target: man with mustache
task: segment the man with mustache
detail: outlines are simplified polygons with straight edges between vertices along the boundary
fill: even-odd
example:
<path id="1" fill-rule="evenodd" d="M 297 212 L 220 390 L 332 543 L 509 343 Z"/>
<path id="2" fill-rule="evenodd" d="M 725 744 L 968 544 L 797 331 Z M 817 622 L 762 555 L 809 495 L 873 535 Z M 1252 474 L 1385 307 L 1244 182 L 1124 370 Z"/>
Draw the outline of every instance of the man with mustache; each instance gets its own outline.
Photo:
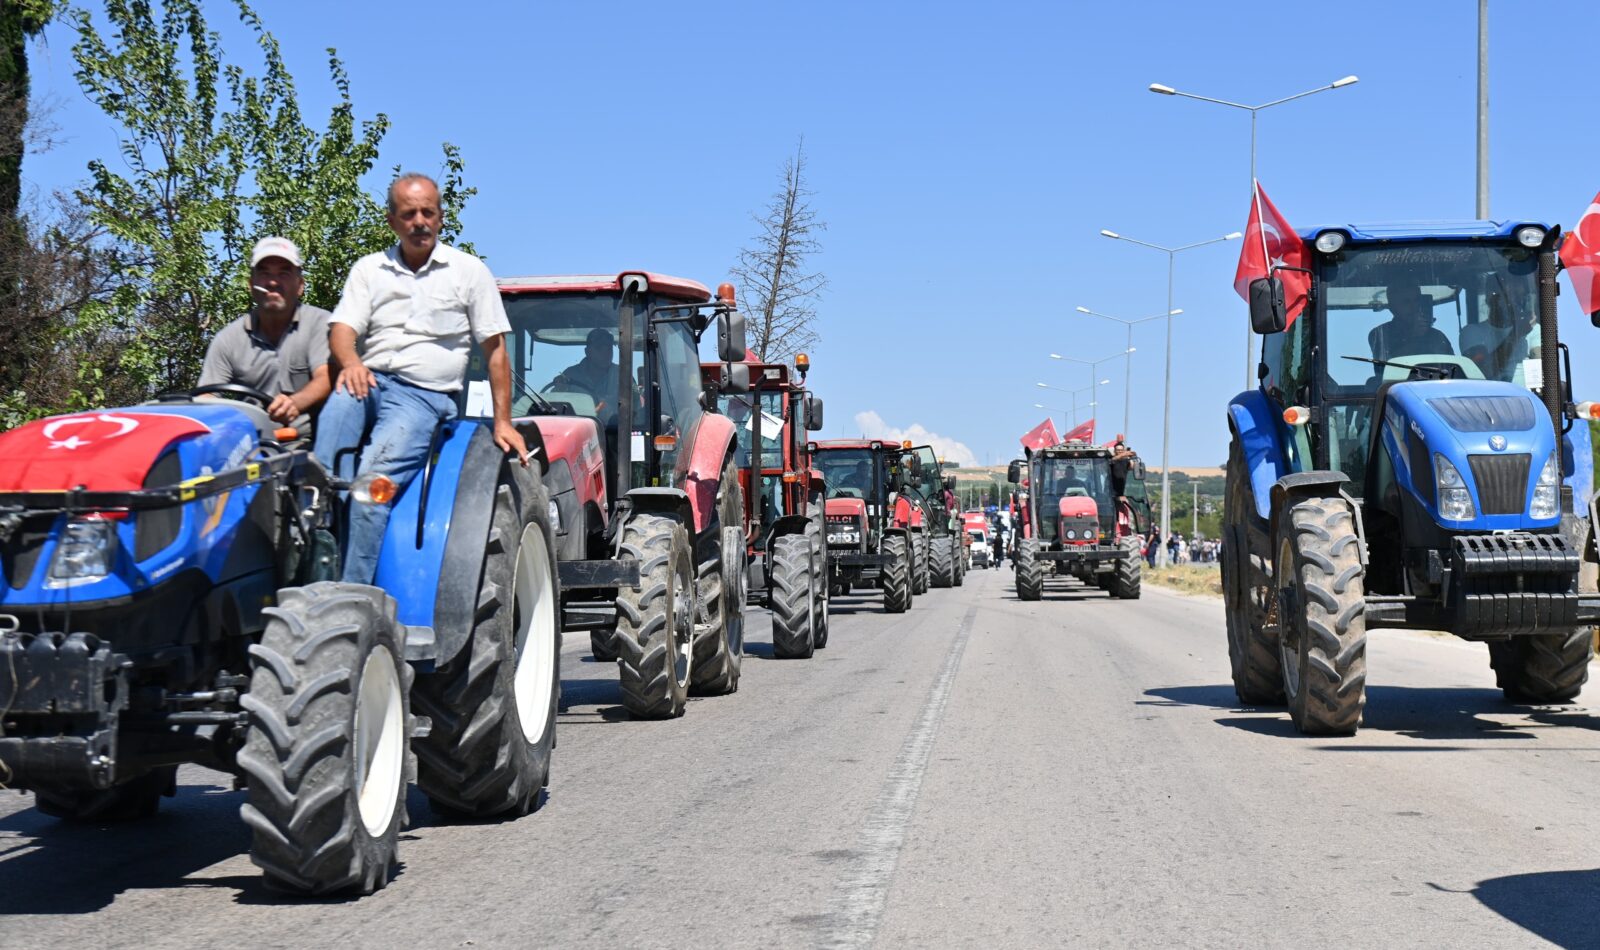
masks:
<path id="1" fill-rule="evenodd" d="M 319 419 L 314 455 L 331 470 L 340 451 L 359 445 L 364 431 L 371 431 L 357 471 L 351 473 L 351 455 L 340 460 L 339 478 L 384 474 L 401 491 L 424 464 L 437 426 L 456 417 L 456 394 L 462 387 L 473 340 L 486 357 L 493 401 L 495 443 L 527 466 L 529 450 L 512 423 L 510 363 L 503 336 L 511 330 L 493 275 L 480 259 L 437 241 L 442 219 L 438 186 L 430 177 L 407 172 L 390 184 L 386 221 L 400 240 L 394 247 L 361 258 L 352 268 L 330 323 L 329 347 L 336 370 L 334 389 Z M 387 504 L 359 503 L 352 505 L 342 581 L 372 584 L 390 510 Z"/>

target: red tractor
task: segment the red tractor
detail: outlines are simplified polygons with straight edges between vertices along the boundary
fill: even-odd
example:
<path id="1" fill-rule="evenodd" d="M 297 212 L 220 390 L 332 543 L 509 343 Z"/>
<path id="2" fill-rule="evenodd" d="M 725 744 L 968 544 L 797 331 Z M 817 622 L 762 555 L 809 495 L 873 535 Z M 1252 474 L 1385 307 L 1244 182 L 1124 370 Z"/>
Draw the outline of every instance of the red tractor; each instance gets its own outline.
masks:
<path id="1" fill-rule="evenodd" d="M 877 440 L 831 440 L 811 443 L 810 449 L 829 491 L 825 507 L 827 527 L 828 581 L 831 594 L 847 594 L 856 586 L 882 589 L 885 612 L 898 613 L 909 609 L 914 595 L 927 590 L 928 570 L 927 547 L 922 534 L 922 507 L 914 502 L 914 486 L 921 469 L 921 459 L 910 451 L 912 443 Z"/>
<path id="2" fill-rule="evenodd" d="M 793 366 L 760 362 L 750 353 L 743 367 L 750 377 L 749 392 L 730 392 L 723 381 L 729 368 L 719 363 L 702 364 L 707 389 L 719 393 L 718 410 L 735 424 L 740 484 L 745 502 L 749 595 L 772 611 L 773 654 L 779 658 L 808 658 L 827 644 L 829 592 L 823 508 L 824 485 L 821 473 L 814 468 L 805 433 L 822 428 L 823 402 L 804 387 L 810 360 L 801 353 Z"/>
<path id="3" fill-rule="evenodd" d="M 531 417 L 543 436 L 548 458 L 545 479 L 559 557 L 563 630 L 589 630 L 596 659 L 618 661 L 624 707 L 638 719 L 681 716 L 689 693 L 724 694 L 737 690 L 741 668 L 746 576 L 743 501 L 736 472 L 734 424 L 725 416 L 705 411 L 698 343 L 713 322 L 718 324 L 718 355 L 732 364 L 724 378 L 731 389 L 744 383 L 744 318 L 735 309 L 732 286 L 722 285 L 717 298 L 696 281 L 631 270 L 617 275 L 503 278 L 498 281 L 512 330 L 508 337 L 517 417 Z M 481 358 L 474 361 L 466 400 L 468 414 L 488 414 L 488 386 Z"/>
<path id="4" fill-rule="evenodd" d="M 1126 600 L 1140 597 L 1142 534 L 1150 519 L 1144 492 L 1144 463 L 1120 441 L 1110 446 L 1097 446 L 1080 440 L 1029 450 L 1025 459 L 1011 462 L 1007 479 L 1025 487 L 1017 493 L 1016 512 L 1021 517 L 1014 549 L 1014 567 L 1019 600 L 1039 601 L 1046 575 L 1071 576 Z"/>

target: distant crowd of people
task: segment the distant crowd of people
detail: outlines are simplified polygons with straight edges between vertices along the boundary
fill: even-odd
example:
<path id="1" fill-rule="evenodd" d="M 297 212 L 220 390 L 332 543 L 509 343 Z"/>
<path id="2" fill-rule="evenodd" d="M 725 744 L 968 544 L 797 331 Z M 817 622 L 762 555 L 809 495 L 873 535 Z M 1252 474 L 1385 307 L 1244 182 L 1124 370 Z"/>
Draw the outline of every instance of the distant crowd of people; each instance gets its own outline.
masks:
<path id="1" fill-rule="evenodd" d="M 1217 563 L 1221 555 L 1221 539 L 1210 539 L 1199 537 L 1187 539 L 1179 532 L 1173 532 L 1165 542 L 1169 564 Z M 1162 544 L 1158 530 L 1152 529 L 1144 540 L 1143 554 L 1149 566 L 1154 567 Z"/>

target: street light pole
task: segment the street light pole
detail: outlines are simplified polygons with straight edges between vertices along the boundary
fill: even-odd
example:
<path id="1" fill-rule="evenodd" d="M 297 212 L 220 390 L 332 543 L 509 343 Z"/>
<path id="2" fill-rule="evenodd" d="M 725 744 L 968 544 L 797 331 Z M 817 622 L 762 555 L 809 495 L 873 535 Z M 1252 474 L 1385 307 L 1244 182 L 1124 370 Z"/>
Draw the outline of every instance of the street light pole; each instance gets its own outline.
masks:
<path id="1" fill-rule="evenodd" d="M 1123 434 L 1125 438 L 1129 438 L 1131 413 L 1131 357 L 1135 350 L 1132 344 L 1133 325 L 1159 319 L 1165 316 L 1176 316 L 1184 311 L 1180 308 L 1171 310 L 1170 314 L 1160 314 L 1131 320 L 1096 311 L 1080 305 L 1076 310 L 1087 315 L 1100 317 L 1124 324 L 1127 331 L 1127 340 L 1125 374 L 1125 396 Z"/>
<path id="2" fill-rule="evenodd" d="M 1486 221 L 1489 217 L 1489 145 L 1488 30 L 1488 0 L 1478 0 L 1478 85 L 1477 108 L 1477 171 L 1476 218 Z"/>
<path id="3" fill-rule="evenodd" d="M 1349 75 L 1326 85 L 1258 105 L 1251 105 L 1184 92 L 1160 83 L 1153 83 L 1148 87 L 1149 91 L 1157 94 L 1191 99 L 1249 111 L 1251 116 L 1250 175 L 1250 191 L 1253 202 L 1255 196 L 1256 170 L 1257 112 L 1321 92 L 1342 88 L 1359 82 L 1358 76 Z M 1252 333 L 1247 323 L 1245 338 L 1245 390 L 1252 388 L 1256 385 L 1252 362 Z M 1487 0 L 1480 1 L 1480 17 L 1487 17 L 1481 6 Z M 1480 27 L 1480 48 L 1486 43 Z M 1485 96 L 1480 76 L 1480 100 Z M 1485 134 L 1480 124 L 1480 139 Z"/>
<path id="4" fill-rule="evenodd" d="M 1133 239 L 1103 228 L 1100 233 L 1106 237 L 1131 243 L 1166 253 L 1169 259 L 1168 290 L 1166 325 L 1166 370 L 1164 390 L 1162 453 L 1162 503 L 1161 532 L 1163 541 L 1170 534 L 1170 484 L 1169 463 L 1172 362 L 1172 334 L 1173 292 L 1175 256 L 1179 252 L 1243 237 L 1241 232 L 1232 232 L 1224 236 L 1175 247 L 1169 247 Z M 1158 564 L 1163 566 L 1167 563 L 1165 549 L 1163 545 L 1158 551 Z"/>

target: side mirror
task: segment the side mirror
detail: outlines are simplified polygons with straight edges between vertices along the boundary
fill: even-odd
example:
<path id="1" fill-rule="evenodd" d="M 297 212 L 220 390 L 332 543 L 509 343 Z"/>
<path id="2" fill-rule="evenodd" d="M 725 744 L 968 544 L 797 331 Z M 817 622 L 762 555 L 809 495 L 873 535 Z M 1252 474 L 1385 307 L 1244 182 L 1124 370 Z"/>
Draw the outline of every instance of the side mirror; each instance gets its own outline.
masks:
<path id="1" fill-rule="evenodd" d="M 1021 476 L 1021 461 L 1014 460 L 1009 463 L 1007 474 L 1007 481 L 1012 484 L 1016 484 L 1020 482 Z"/>
<path id="2" fill-rule="evenodd" d="M 724 363 L 722 374 L 722 391 L 726 393 L 737 394 L 749 393 L 750 386 L 749 364 L 741 362 Z"/>
<path id="3" fill-rule="evenodd" d="M 718 332 L 718 358 L 725 362 L 735 362 L 744 360 L 747 351 L 745 319 L 739 311 L 729 309 L 723 313 Z"/>
<path id="4" fill-rule="evenodd" d="M 1146 466 L 1142 459 L 1135 459 L 1130 466 L 1130 475 L 1137 480 L 1144 480 L 1146 476 Z"/>
<path id="5" fill-rule="evenodd" d="M 1287 317 L 1283 283 L 1278 277 L 1268 277 L 1252 281 L 1249 286 L 1249 307 L 1252 330 L 1258 334 L 1269 334 L 1283 331 L 1286 327 Z"/>
<path id="6" fill-rule="evenodd" d="M 805 427 L 808 431 L 819 431 L 823 428 L 824 422 L 823 400 L 814 396 L 807 396 L 804 403 Z"/>
<path id="7" fill-rule="evenodd" d="M 946 490 L 954 493 L 957 486 L 957 480 L 954 475 L 944 476 L 943 483 Z"/>

